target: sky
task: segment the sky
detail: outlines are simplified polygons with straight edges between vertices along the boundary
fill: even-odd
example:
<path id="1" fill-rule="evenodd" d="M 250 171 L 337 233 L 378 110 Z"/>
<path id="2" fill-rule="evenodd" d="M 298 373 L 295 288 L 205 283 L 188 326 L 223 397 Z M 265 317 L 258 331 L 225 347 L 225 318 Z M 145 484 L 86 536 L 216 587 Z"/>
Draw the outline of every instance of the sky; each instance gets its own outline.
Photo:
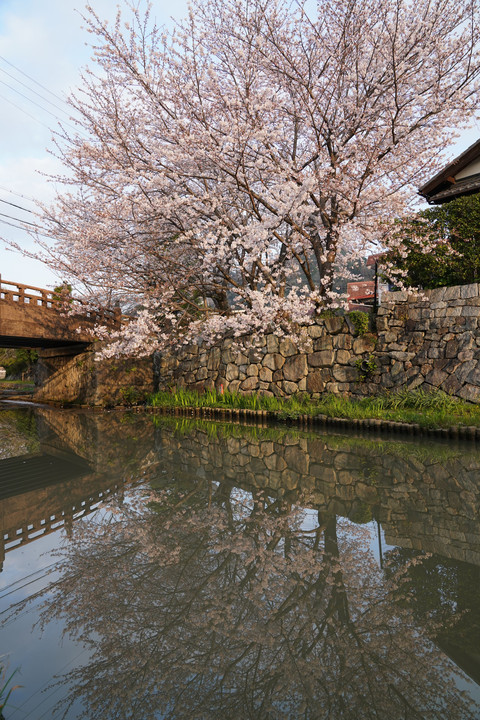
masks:
<path id="1" fill-rule="evenodd" d="M 91 51 L 88 45 L 90 37 L 84 26 L 85 0 L 0 0 L 0 237 L 18 243 L 26 252 L 35 250 L 32 240 L 24 230 L 14 226 L 20 221 L 35 222 L 34 201 L 50 202 L 54 194 L 54 185 L 45 177 L 61 171 L 61 165 L 51 153 L 53 146 L 51 138 L 59 118 L 68 121 L 69 110 L 64 101 L 70 91 L 79 85 L 81 69 L 89 63 Z M 0 240 L 0 275 L 1 279 L 42 287 L 54 287 L 61 279 L 46 266 L 9 249 Z M 187 11 L 187 0 L 153 0 L 153 14 L 159 24 L 171 25 L 173 18 L 180 19 Z M 480 126 L 476 123 L 469 132 L 463 132 L 446 159 L 451 159 L 480 137 Z M 100 17 L 113 21 L 117 11 L 115 0 L 91 0 L 91 5 Z"/>
<path id="2" fill-rule="evenodd" d="M 86 0 L 0 0 L 0 238 L 16 242 L 27 251 L 36 251 L 29 234 L 15 227 L 19 221 L 35 222 L 37 218 L 29 212 L 35 209 L 34 200 L 50 202 L 54 195 L 54 185 L 44 177 L 61 171 L 61 165 L 51 153 L 53 149 L 52 132 L 57 127 L 59 118 L 68 122 L 70 110 L 64 101 L 70 90 L 79 86 L 81 69 L 89 63 L 91 54 L 90 41 L 91 37 L 84 27 L 84 20 Z M 55 287 L 60 279 L 46 266 L 9 249 L 0 240 L 0 277 L 5 281 L 12 281 L 40 287 Z M 187 0 L 154 0 L 153 15 L 160 25 L 172 25 L 172 18 L 180 19 L 187 11 Z M 99 17 L 113 21 L 117 11 L 116 0 L 91 0 L 91 5 Z"/>

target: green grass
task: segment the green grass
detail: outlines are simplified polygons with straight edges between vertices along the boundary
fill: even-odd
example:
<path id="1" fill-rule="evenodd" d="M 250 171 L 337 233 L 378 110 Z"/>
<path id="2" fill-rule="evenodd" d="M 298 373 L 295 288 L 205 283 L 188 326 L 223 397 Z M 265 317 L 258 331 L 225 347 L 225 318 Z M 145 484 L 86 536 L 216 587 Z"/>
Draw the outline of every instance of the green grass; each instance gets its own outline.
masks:
<path id="1" fill-rule="evenodd" d="M 33 391 L 35 387 L 33 381 L 9 380 L 4 379 L 0 381 L 0 391 L 4 389 L 13 390 L 11 389 L 18 390 Z"/>
<path id="2" fill-rule="evenodd" d="M 357 399 L 327 394 L 316 400 L 305 394 L 300 394 L 287 398 L 266 397 L 253 394 L 239 394 L 226 391 L 222 394 L 213 389 L 201 394 L 191 390 L 178 389 L 171 392 L 159 392 L 151 396 L 147 402 L 149 406 L 166 408 L 187 407 L 198 408 L 202 407 L 262 410 L 277 413 L 281 419 L 295 418 L 301 415 L 324 415 L 331 417 L 354 419 L 380 419 L 401 422 L 416 423 L 424 427 L 449 427 L 457 425 L 480 426 L 480 406 L 454 398 L 441 391 L 427 391 L 420 389 L 410 391 L 404 390 L 377 396 Z"/>

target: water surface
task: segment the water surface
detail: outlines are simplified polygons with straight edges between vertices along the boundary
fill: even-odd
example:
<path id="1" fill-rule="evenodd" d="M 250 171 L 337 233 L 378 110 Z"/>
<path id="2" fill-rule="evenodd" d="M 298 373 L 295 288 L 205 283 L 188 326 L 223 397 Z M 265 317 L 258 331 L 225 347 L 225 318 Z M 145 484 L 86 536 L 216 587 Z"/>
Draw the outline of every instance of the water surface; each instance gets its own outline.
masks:
<path id="1" fill-rule="evenodd" d="M 480 717 L 478 706 L 480 675 L 480 522 L 480 454 L 473 445 L 389 440 L 277 428 L 259 428 L 115 413 L 6 408 L 0 411 L 0 521 L 2 528 L 0 591 L 0 649 L 22 686 L 12 694 L 5 718 L 172 719 L 256 719 L 311 718 L 354 720 L 364 718 L 461 720 Z"/>

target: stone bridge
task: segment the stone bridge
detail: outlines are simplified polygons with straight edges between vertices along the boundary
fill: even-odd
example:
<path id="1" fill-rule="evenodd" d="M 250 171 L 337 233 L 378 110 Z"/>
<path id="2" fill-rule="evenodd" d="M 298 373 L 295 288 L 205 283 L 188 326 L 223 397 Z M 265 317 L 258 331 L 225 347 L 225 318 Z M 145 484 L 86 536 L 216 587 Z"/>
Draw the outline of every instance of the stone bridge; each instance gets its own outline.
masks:
<path id="1" fill-rule="evenodd" d="M 116 331 L 126 320 L 119 308 L 112 309 L 100 308 L 93 309 L 86 303 L 68 292 L 54 291 L 4 280 L 0 278 L 0 348 L 36 348 L 40 357 L 34 374 L 37 387 L 36 400 L 59 402 L 68 401 L 98 404 L 95 393 L 98 384 L 102 395 L 103 381 L 97 382 L 95 363 L 90 359 L 93 354 L 93 331 L 96 325 L 105 325 Z"/>
<path id="2" fill-rule="evenodd" d="M 0 347 L 9 348 L 27 347 L 32 348 L 48 348 L 69 347 L 79 352 L 92 341 L 91 330 L 98 324 L 106 324 L 113 327 L 121 327 L 121 309 L 92 309 L 81 300 L 70 295 L 0 279 Z"/>

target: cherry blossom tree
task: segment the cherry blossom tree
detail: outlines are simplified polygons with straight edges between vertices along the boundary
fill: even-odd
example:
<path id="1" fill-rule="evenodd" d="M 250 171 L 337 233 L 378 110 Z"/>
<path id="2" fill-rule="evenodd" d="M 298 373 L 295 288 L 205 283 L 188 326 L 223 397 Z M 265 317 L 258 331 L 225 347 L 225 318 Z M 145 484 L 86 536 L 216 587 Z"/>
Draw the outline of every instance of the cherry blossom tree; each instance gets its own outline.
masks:
<path id="1" fill-rule="evenodd" d="M 140 347 L 145 336 L 158 345 L 202 333 L 262 331 L 268 326 L 286 330 L 292 322 L 303 322 L 318 309 L 342 301 L 334 289 L 335 276 L 348 273 L 346 266 L 388 235 L 392 221 L 408 208 L 419 184 L 433 171 L 458 128 L 467 125 L 475 110 L 480 84 L 478 0 L 417 0 L 323 0 L 314 8 L 303 0 L 193 0 L 188 17 L 169 32 L 155 26 L 149 9 L 130 8 L 127 23 L 119 14 L 113 27 L 103 22 L 90 7 L 86 20 L 95 40 L 94 64 L 83 75 L 83 87 L 69 100 L 80 118 L 78 134 L 61 131 L 56 148 L 67 169 L 54 208 L 43 208 L 43 231 L 58 238 L 51 260 L 70 282 L 83 283 L 93 294 L 107 291 L 142 308 L 137 324 L 131 326 L 125 348 Z"/>

